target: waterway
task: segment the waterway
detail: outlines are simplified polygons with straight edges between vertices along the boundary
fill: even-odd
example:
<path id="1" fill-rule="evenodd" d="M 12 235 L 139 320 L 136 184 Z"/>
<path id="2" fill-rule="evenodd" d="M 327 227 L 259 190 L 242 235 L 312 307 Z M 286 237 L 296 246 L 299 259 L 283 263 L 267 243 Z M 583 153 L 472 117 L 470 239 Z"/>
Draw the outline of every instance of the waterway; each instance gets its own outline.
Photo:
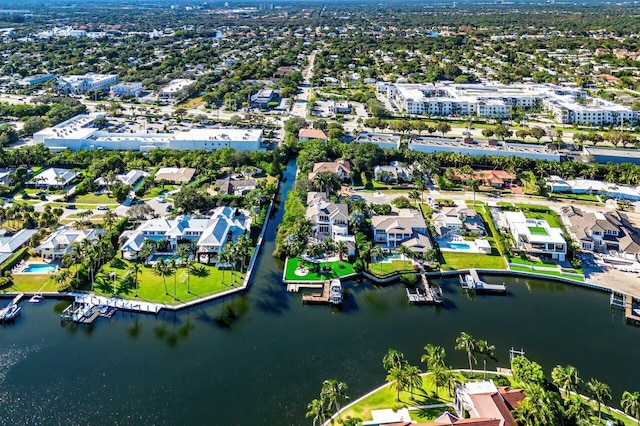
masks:
<path id="1" fill-rule="evenodd" d="M 38 305 L 23 304 L 23 316 L 14 324 L 0 327 L 0 424 L 125 424 L 302 425 L 311 423 L 305 418 L 306 404 L 317 395 L 324 378 L 336 378 L 349 384 L 349 394 L 356 397 L 383 383 L 385 375 L 380 360 L 390 347 L 400 349 L 412 363 L 417 363 L 425 343 L 444 345 L 448 362 L 457 368 L 466 366 L 466 355 L 453 350 L 455 338 L 464 330 L 495 345 L 499 365 L 507 366 L 509 347 L 523 347 L 529 357 L 540 362 L 548 373 L 556 364 L 574 364 L 586 380 L 593 376 L 610 384 L 616 401 L 624 390 L 640 390 L 640 373 L 637 368 L 640 328 L 625 325 L 621 314 L 610 310 L 607 294 L 543 281 L 508 279 L 509 295 L 468 298 L 454 280 L 442 280 L 446 302 L 444 308 L 409 306 L 402 286 L 377 287 L 367 283 L 347 285 L 348 294 L 342 312 L 319 306 L 302 306 L 299 294 L 287 294 L 281 282 L 281 266 L 271 256 L 276 228 L 284 212 L 280 208 L 267 228 L 266 243 L 249 293 L 175 314 L 166 312 L 156 318 L 118 313 L 110 320 L 101 319 L 92 327 L 61 327 L 59 319 L 62 302 L 46 301 Z M 295 179 L 294 163 L 289 163 L 282 190 L 285 195 Z"/>

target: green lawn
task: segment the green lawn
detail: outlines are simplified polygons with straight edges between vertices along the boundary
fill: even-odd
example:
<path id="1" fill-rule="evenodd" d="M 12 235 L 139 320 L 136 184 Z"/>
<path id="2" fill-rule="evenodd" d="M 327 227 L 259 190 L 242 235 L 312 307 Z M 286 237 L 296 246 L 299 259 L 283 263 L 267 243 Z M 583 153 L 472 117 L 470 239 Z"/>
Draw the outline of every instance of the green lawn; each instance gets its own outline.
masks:
<path id="1" fill-rule="evenodd" d="M 536 270 L 535 271 L 525 266 L 511 266 L 510 269 L 514 271 L 526 272 L 544 275 L 561 277 L 575 281 L 584 282 L 584 277 L 579 277 L 562 274 L 561 271 Z"/>
<path id="2" fill-rule="evenodd" d="M 390 261 L 385 261 L 381 262 L 371 263 L 368 268 L 369 272 L 377 276 L 387 276 L 397 272 L 415 272 L 411 261 L 397 260 Z"/>
<path id="3" fill-rule="evenodd" d="M 163 278 L 155 275 L 152 267 L 142 266 L 141 271 L 138 275 L 139 285 L 137 292 L 139 300 L 167 304 L 177 304 L 225 291 L 242 284 L 245 275 L 238 272 L 233 274 L 230 270 L 222 271 L 212 266 L 195 263 L 193 262 L 190 275 L 190 293 L 187 292 L 187 268 L 179 267 L 176 273 L 166 277 L 166 283 L 170 295 L 165 294 Z M 118 257 L 103 267 L 102 273 L 98 277 L 93 289 L 96 293 L 110 296 L 114 294 L 114 284 L 108 277 L 109 272 L 116 272 L 118 279 L 122 278 L 130 272 L 126 271 L 131 263 Z M 132 288 L 125 288 L 118 281 L 115 286 L 116 294 L 122 297 L 135 299 L 136 290 Z M 176 300 L 174 302 L 174 276 L 177 290 Z"/>
<path id="4" fill-rule="evenodd" d="M 81 195 L 74 197 L 70 203 L 91 204 L 95 204 L 99 205 L 104 204 L 112 204 L 116 205 L 120 204 L 109 194 L 97 194 L 89 193 L 87 194 Z"/>
<path id="5" fill-rule="evenodd" d="M 456 270 L 461 269 L 477 268 L 480 269 L 506 269 L 506 263 L 503 257 L 499 255 L 496 249 L 492 249 L 492 255 L 487 255 L 471 253 L 444 252 L 440 252 L 441 258 L 441 265 L 449 267 Z"/>
<path id="6" fill-rule="evenodd" d="M 598 195 L 584 194 L 562 193 L 550 193 L 549 196 L 551 197 L 564 199 L 568 199 L 584 201 L 595 202 L 599 202 Z"/>
<path id="7" fill-rule="evenodd" d="M 473 200 L 465 200 L 465 203 L 467 207 L 483 206 L 486 204 L 486 203 L 480 200 L 476 200 L 475 202 L 475 206 Z"/>
<path id="8" fill-rule="evenodd" d="M 345 261 L 321 262 L 320 267 L 327 265 L 331 267 L 331 271 L 327 273 L 322 273 L 309 271 L 307 275 L 302 276 L 296 275 L 295 271 L 300 263 L 307 264 L 300 257 L 287 259 L 285 266 L 285 280 L 290 281 L 325 281 L 331 279 L 344 277 L 355 273 L 351 264 Z"/>
<path id="9" fill-rule="evenodd" d="M 547 267 L 556 267 L 558 266 L 557 262 L 552 260 L 542 261 L 527 259 L 523 259 L 520 257 L 511 257 L 509 260 L 510 263 L 517 264 L 536 266 Z"/>
<path id="10" fill-rule="evenodd" d="M 531 234 L 536 235 L 549 235 L 544 227 L 534 226 L 529 226 L 528 228 Z"/>
<path id="11" fill-rule="evenodd" d="M 147 200 L 153 198 L 154 198 L 162 194 L 173 190 L 177 188 L 179 188 L 180 187 L 176 185 L 172 185 L 166 184 L 168 185 L 165 185 L 163 190 L 162 185 L 154 186 L 143 196 L 143 199 Z"/>
<path id="12" fill-rule="evenodd" d="M 30 274 L 17 274 L 13 275 L 13 285 L 0 289 L 3 292 L 58 292 L 58 286 L 49 274 Z"/>

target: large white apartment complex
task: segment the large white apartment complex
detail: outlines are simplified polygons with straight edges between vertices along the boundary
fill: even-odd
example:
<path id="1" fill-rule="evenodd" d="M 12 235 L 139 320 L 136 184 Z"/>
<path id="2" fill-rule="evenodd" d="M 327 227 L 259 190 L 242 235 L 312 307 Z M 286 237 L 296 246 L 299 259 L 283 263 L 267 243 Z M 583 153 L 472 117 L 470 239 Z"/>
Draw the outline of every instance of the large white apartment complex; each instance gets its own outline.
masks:
<path id="1" fill-rule="evenodd" d="M 111 84 L 115 84 L 118 80 L 118 75 L 111 75 L 88 73 L 83 75 L 77 75 L 58 77 L 56 84 L 56 89 L 59 93 L 70 94 L 80 94 L 85 93 L 91 90 L 107 90 Z"/>
<path id="2" fill-rule="evenodd" d="M 559 122 L 567 124 L 590 124 L 595 125 L 620 124 L 623 119 L 626 123 L 637 124 L 638 114 L 632 108 L 601 99 L 588 98 L 586 92 L 580 88 L 537 84 L 503 84 L 495 82 L 472 84 L 456 84 L 448 82 L 425 84 L 393 84 L 382 82 L 376 84 L 377 93 L 384 94 L 409 114 L 436 116 L 474 116 L 492 118 L 508 118 L 511 114 L 510 109 L 519 107 L 525 109 L 541 106 L 551 111 Z"/>
<path id="3" fill-rule="evenodd" d="M 85 149 L 124 150 L 149 151 L 156 149 L 203 149 L 209 151 L 224 148 L 233 148 L 237 150 L 259 150 L 262 140 L 262 131 L 258 129 L 193 129 L 182 132 L 156 133 L 116 133 L 100 130 L 92 126 L 93 121 L 104 115 L 99 113 L 94 113 L 78 116 L 52 127 L 44 129 L 34 134 L 34 142 L 43 144 L 55 152 L 66 149 L 77 150 Z"/>

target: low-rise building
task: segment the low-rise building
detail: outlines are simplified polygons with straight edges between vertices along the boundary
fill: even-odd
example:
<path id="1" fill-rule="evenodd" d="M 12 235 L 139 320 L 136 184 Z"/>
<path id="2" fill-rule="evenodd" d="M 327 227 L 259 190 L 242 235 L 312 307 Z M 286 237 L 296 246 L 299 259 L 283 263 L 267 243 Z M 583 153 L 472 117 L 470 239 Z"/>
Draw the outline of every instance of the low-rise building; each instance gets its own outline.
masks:
<path id="1" fill-rule="evenodd" d="M 561 211 L 562 220 L 571 236 L 579 245 L 582 251 L 609 253 L 617 255 L 630 260 L 640 260 L 640 232 L 630 222 L 627 215 L 618 211 L 588 213 L 574 206 L 565 206 Z"/>
<path id="2" fill-rule="evenodd" d="M 277 92 L 271 89 L 261 89 L 256 93 L 250 96 L 250 103 L 251 107 L 255 108 L 266 109 L 269 103 L 275 101 L 278 96 Z"/>
<path id="3" fill-rule="evenodd" d="M 93 241 L 99 240 L 106 232 L 104 229 L 91 229 L 81 230 L 68 226 L 63 226 L 58 228 L 51 234 L 39 245 L 35 249 L 36 253 L 46 260 L 60 260 L 63 256 L 69 252 L 73 244 L 78 244 L 84 240 Z"/>
<path id="4" fill-rule="evenodd" d="M 540 257 L 549 257 L 555 260 L 564 261 L 567 251 L 567 243 L 564 238 L 564 234 L 561 228 L 551 227 L 546 220 L 528 218 L 521 212 L 504 212 L 504 218 L 514 239 L 515 247 L 529 254 Z"/>
<path id="5" fill-rule="evenodd" d="M 432 222 L 436 232 L 440 237 L 455 235 L 461 235 L 465 234 L 470 235 L 481 236 L 486 235 L 485 225 L 480 214 L 473 209 L 469 208 L 446 208 L 441 213 L 434 216 Z"/>
<path id="6" fill-rule="evenodd" d="M 328 137 L 324 131 L 320 129 L 308 128 L 300 129 L 298 136 L 300 141 L 303 142 L 316 139 L 324 141 L 328 141 Z"/>
<path id="7" fill-rule="evenodd" d="M 397 134 L 382 133 L 360 132 L 355 138 L 354 142 L 359 143 L 371 143 L 376 145 L 381 148 L 396 149 L 400 149 L 401 139 L 401 135 Z"/>
<path id="8" fill-rule="evenodd" d="M 547 179 L 546 185 L 551 192 L 569 192 L 575 194 L 583 194 L 600 195 L 611 198 L 618 199 L 623 199 L 632 201 L 636 201 L 640 200 L 640 186 L 634 187 L 587 179 L 571 179 L 565 180 L 557 176 L 552 176 Z"/>
<path id="9" fill-rule="evenodd" d="M 600 164 L 605 164 L 610 162 L 615 164 L 622 163 L 627 163 L 640 164 L 640 151 L 633 149 L 616 148 L 585 146 L 583 149 L 583 156 Z"/>
<path id="10" fill-rule="evenodd" d="M 121 248 L 123 258 L 131 260 L 138 258 L 138 254 L 143 246 L 144 242 L 148 239 L 156 243 L 162 240 L 167 240 L 167 252 L 172 253 L 176 250 L 179 244 L 190 243 L 195 249 L 196 259 L 202 263 L 217 263 L 218 255 L 228 241 L 235 241 L 241 235 L 249 231 L 251 219 L 248 213 L 243 210 L 229 207 L 219 207 L 213 211 L 210 217 L 179 216 L 174 219 L 162 218 L 151 219 L 144 222 L 135 230 L 123 233 L 124 243 Z"/>
<path id="11" fill-rule="evenodd" d="M 458 418 L 464 418 L 467 412 L 469 419 L 473 419 L 473 423 L 466 421 L 459 422 L 457 419 L 453 423 L 495 426 L 518 426 L 511 412 L 517 408 L 523 399 L 524 401 L 525 395 L 522 389 L 513 389 L 509 387 L 503 387 L 497 388 L 492 381 L 471 382 L 465 383 L 455 388 L 454 405 Z M 435 422 L 433 425 L 444 424 Z"/>
<path id="12" fill-rule="evenodd" d="M 162 88 L 158 94 L 158 102 L 165 104 L 174 104 L 179 102 L 187 97 L 187 92 L 189 88 L 195 84 L 196 80 L 186 79 L 175 79 L 170 81 L 167 85 Z"/>
<path id="13" fill-rule="evenodd" d="M 164 167 L 159 168 L 154 176 L 154 180 L 157 182 L 164 181 L 171 184 L 180 184 L 189 183 L 193 178 L 196 172 L 196 169 L 192 168 Z"/>
<path id="14" fill-rule="evenodd" d="M 218 194 L 223 195 L 232 195 L 241 196 L 246 194 L 257 187 L 257 181 L 253 179 L 237 179 L 226 178 L 222 179 L 216 180 L 215 184 Z"/>
<path id="15" fill-rule="evenodd" d="M 334 114 L 350 114 L 352 109 L 351 105 L 347 102 L 332 101 L 329 105 L 329 112 L 330 112 Z"/>
<path id="16" fill-rule="evenodd" d="M 30 241 L 33 236 L 38 230 L 36 229 L 22 229 L 12 235 L 8 236 L 4 236 L 0 237 L 0 264 L 6 260 L 16 251 L 22 247 Z"/>
<path id="17" fill-rule="evenodd" d="M 110 86 L 118 81 L 118 75 L 109 75 L 88 73 L 83 75 L 61 76 L 56 83 L 56 89 L 59 93 L 68 94 L 83 94 L 91 90 L 106 91 Z"/>
<path id="18" fill-rule="evenodd" d="M 335 239 L 336 236 L 344 236 L 348 235 L 348 222 L 349 218 L 348 205 L 344 203 L 334 203 L 328 200 L 324 193 L 314 192 L 307 193 L 307 204 L 306 217 L 313 225 L 313 232 L 312 237 L 321 240 L 328 238 Z"/>
<path id="19" fill-rule="evenodd" d="M 149 175 L 149 173 L 142 170 L 137 170 L 135 169 L 130 171 L 125 174 L 116 174 L 115 179 L 119 180 L 124 185 L 134 186 L 138 182 L 142 179 Z M 94 182 L 98 187 L 102 188 L 107 187 L 109 183 L 103 177 L 99 177 L 94 180 Z"/>
<path id="20" fill-rule="evenodd" d="M 428 236 L 427 225 L 421 213 L 414 209 L 400 209 L 389 215 L 376 215 L 372 216 L 371 221 L 374 244 L 381 245 L 388 248 L 396 248 L 403 242 L 416 237 L 420 234 Z"/>
<path id="21" fill-rule="evenodd" d="M 483 186 L 497 188 L 495 189 L 508 188 L 516 179 L 515 174 L 504 170 L 481 170 L 479 171 L 474 171 L 472 175 L 458 174 L 454 174 L 452 180 L 464 183 L 468 183 L 471 179 L 476 180 Z"/>
<path id="22" fill-rule="evenodd" d="M 55 79 L 57 75 L 51 74 L 37 74 L 39 75 L 28 76 L 21 79 L 16 82 L 19 86 L 24 87 L 32 87 L 46 82 Z"/>
<path id="23" fill-rule="evenodd" d="M 49 168 L 32 178 L 28 183 L 30 185 L 36 187 L 59 187 L 61 188 L 66 186 L 74 180 L 78 175 L 77 173 L 71 170 L 60 168 Z"/>
<path id="24" fill-rule="evenodd" d="M 309 180 L 313 180 L 318 174 L 323 173 L 331 173 L 335 175 L 341 180 L 346 180 L 350 178 L 351 168 L 351 163 L 347 160 L 339 160 L 334 162 L 324 162 L 314 163 L 313 169 L 311 173 L 309 173 L 308 178 Z"/>
<path id="25" fill-rule="evenodd" d="M 406 166 L 396 160 L 389 165 L 375 166 L 374 171 L 374 179 L 377 181 L 389 184 L 399 182 L 409 182 L 413 180 L 414 167 L 410 165 Z"/>
<path id="26" fill-rule="evenodd" d="M 110 87 L 110 97 L 132 96 L 137 97 L 142 90 L 143 90 L 143 86 L 141 82 L 122 82 L 124 83 L 115 84 Z"/>

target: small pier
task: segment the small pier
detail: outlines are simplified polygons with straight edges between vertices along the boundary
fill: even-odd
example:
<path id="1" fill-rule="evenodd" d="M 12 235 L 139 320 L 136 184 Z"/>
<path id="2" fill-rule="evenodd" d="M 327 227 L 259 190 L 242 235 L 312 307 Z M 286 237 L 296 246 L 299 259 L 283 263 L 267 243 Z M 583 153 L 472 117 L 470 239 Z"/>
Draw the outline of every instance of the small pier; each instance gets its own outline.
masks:
<path id="1" fill-rule="evenodd" d="M 463 289 L 475 291 L 477 293 L 483 293 L 506 294 L 507 291 L 505 283 L 499 284 L 491 284 L 487 283 L 480 279 L 476 269 L 470 269 L 468 274 L 464 274 L 460 276 L 460 284 Z"/>
<path id="2" fill-rule="evenodd" d="M 619 308 L 624 311 L 625 317 L 626 322 L 635 325 L 640 325 L 640 302 L 632 296 L 628 294 L 622 293 L 612 292 L 610 302 L 612 307 Z"/>
<path id="3" fill-rule="evenodd" d="M 428 282 L 423 268 L 421 266 L 420 270 L 421 286 L 416 287 L 414 291 L 408 288 L 406 290 L 407 296 L 410 303 L 419 304 L 442 304 L 443 301 L 441 288 L 439 286 L 431 287 Z"/>
<path id="4" fill-rule="evenodd" d="M 339 280 L 333 280 L 329 281 L 325 281 L 322 285 L 322 292 L 316 292 L 309 294 L 302 294 L 302 300 L 303 304 L 321 304 L 340 305 L 342 302 L 342 287 Z"/>
<path id="5" fill-rule="evenodd" d="M 140 313 L 144 313 L 156 315 L 162 307 L 153 303 L 124 299 L 110 298 L 101 296 L 78 293 L 73 293 L 74 299 L 71 305 L 64 310 L 61 316 L 62 321 L 70 321 L 82 324 L 92 324 L 97 318 L 102 317 L 111 318 L 118 309 L 123 310 Z"/>

